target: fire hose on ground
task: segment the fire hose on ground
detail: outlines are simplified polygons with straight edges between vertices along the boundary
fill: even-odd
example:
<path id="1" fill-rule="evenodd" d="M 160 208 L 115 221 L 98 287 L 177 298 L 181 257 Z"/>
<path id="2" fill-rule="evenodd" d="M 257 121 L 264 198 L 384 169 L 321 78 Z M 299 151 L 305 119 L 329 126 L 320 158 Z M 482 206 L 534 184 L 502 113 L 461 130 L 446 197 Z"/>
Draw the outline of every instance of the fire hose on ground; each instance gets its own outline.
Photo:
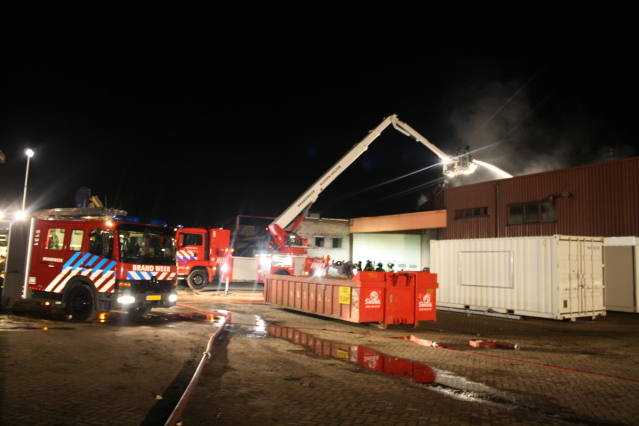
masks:
<path id="1" fill-rule="evenodd" d="M 217 330 L 211 336 L 207 345 L 206 350 L 203 354 L 199 364 L 191 380 L 167 421 L 166 421 L 165 426 L 174 426 L 178 422 L 179 418 L 186 406 L 190 397 L 195 389 L 206 363 L 210 360 L 214 342 L 219 336 L 224 328 L 229 322 L 231 317 L 231 313 L 224 313 L 214 312 L 222 318 Z"/>

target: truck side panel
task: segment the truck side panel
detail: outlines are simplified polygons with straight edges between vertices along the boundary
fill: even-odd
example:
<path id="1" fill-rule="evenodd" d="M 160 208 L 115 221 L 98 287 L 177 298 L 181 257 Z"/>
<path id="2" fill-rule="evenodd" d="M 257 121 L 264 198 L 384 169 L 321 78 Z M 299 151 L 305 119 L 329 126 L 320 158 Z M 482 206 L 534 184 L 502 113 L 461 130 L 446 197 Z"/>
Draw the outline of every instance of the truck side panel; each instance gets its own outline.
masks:
<path id="1" fill-rule="evenodd" d="M 35 225 L 34 221 L 25 222 L 21 221 L 17 221 L 11 224 L 8 239 L 8 252 L 6 262 L 6 272 L 2 296 L 13 299 L 22 298 L 29 297 L 26 279 L 27 263 L 30 245 L 30 232 Z"/>

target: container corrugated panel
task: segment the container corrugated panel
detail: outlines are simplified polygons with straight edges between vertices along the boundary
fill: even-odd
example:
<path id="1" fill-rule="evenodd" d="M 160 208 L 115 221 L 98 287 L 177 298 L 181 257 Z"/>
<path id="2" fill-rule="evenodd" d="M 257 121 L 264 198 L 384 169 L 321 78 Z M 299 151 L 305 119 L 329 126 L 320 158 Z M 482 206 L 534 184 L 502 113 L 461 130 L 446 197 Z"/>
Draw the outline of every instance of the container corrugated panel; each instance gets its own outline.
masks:
<path id="1" fill-rule="evenodd" d="M 602 261 L 603 238 L 597 237 L 563 236 L 556 235 L 551 237 L 535 237 L 431 241 L 431 271 L 438 274 L 439 283 L 438 306 L 497 312 L 556 319 L 585 317 L 605 314 Z"/>
<path id="2" fill-rule="evenodd" d="M 441 199 L 448 212 L 448 226 L 442 230 L 442 239 L 494 238 L 507 237 L 566 235 L 594 235 L 608 237 L 634 235 L 639 237 L 639 221 L 636 216 L 639 211 L 639 157 L 626 159 L 499 180 L 450 188 L 437 195 L 439 201 L 433 204 L 441 208 Z M 552 222 L 543 222 L 512 225 L 508 224 L 509 205 L 541 201 L 550 199 L 554 202 L 557 220 Z M 455 210 L 488 206 L 488 217 L 476 217 L 465 219 L 455 219 Z"/>

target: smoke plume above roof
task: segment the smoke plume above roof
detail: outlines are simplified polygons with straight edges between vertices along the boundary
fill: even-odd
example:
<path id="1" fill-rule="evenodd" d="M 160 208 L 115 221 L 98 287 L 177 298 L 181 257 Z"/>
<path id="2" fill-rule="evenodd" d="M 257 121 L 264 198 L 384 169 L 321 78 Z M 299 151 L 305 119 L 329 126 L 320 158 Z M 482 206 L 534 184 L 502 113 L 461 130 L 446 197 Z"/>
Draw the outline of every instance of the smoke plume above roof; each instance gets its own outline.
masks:
<path id="1" fill-rule="evenodd" d="M 472 154 L 475 158 L 494 165 L 516 176 L 605 161 L 612 155 L 616 159 L 634 155 L 633 148 L 626 146 L 613 146 L 614 141 L 597 141 L 600 124 L 590 118 L 588 112 L 574 99 L 550 103 L 548 97 L 534 101 L 528 86 L 520 81 L 501 82 L 494 80 L 468 86 L 456 91 L 451 98 L 452 111 L 448 118 L 460 147 L 469 146 Z M 492 172 L 478 169 L 474 174 L 451 180 L 451 185 L 465 184 L 500 178 Z"/>

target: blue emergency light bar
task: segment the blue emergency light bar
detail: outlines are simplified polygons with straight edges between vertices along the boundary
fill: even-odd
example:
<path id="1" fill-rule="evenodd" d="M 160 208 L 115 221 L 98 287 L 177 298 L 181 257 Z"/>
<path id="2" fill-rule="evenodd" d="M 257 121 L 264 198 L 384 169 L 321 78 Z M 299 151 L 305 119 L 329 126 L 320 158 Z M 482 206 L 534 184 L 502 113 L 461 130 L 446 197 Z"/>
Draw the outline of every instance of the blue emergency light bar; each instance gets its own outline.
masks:
<path id="1" fill-rule="evenodd" d="M 119 221 L 126 221 L 136 223 L 147 224 L 161 226 L 167 226 L 167 223 L 163 221 L 153 220 L 143 220 L 139 218 L 135 217 L 119 215 L 115 215 L 117 216 L 114 216 L 114 220 Z"/>

